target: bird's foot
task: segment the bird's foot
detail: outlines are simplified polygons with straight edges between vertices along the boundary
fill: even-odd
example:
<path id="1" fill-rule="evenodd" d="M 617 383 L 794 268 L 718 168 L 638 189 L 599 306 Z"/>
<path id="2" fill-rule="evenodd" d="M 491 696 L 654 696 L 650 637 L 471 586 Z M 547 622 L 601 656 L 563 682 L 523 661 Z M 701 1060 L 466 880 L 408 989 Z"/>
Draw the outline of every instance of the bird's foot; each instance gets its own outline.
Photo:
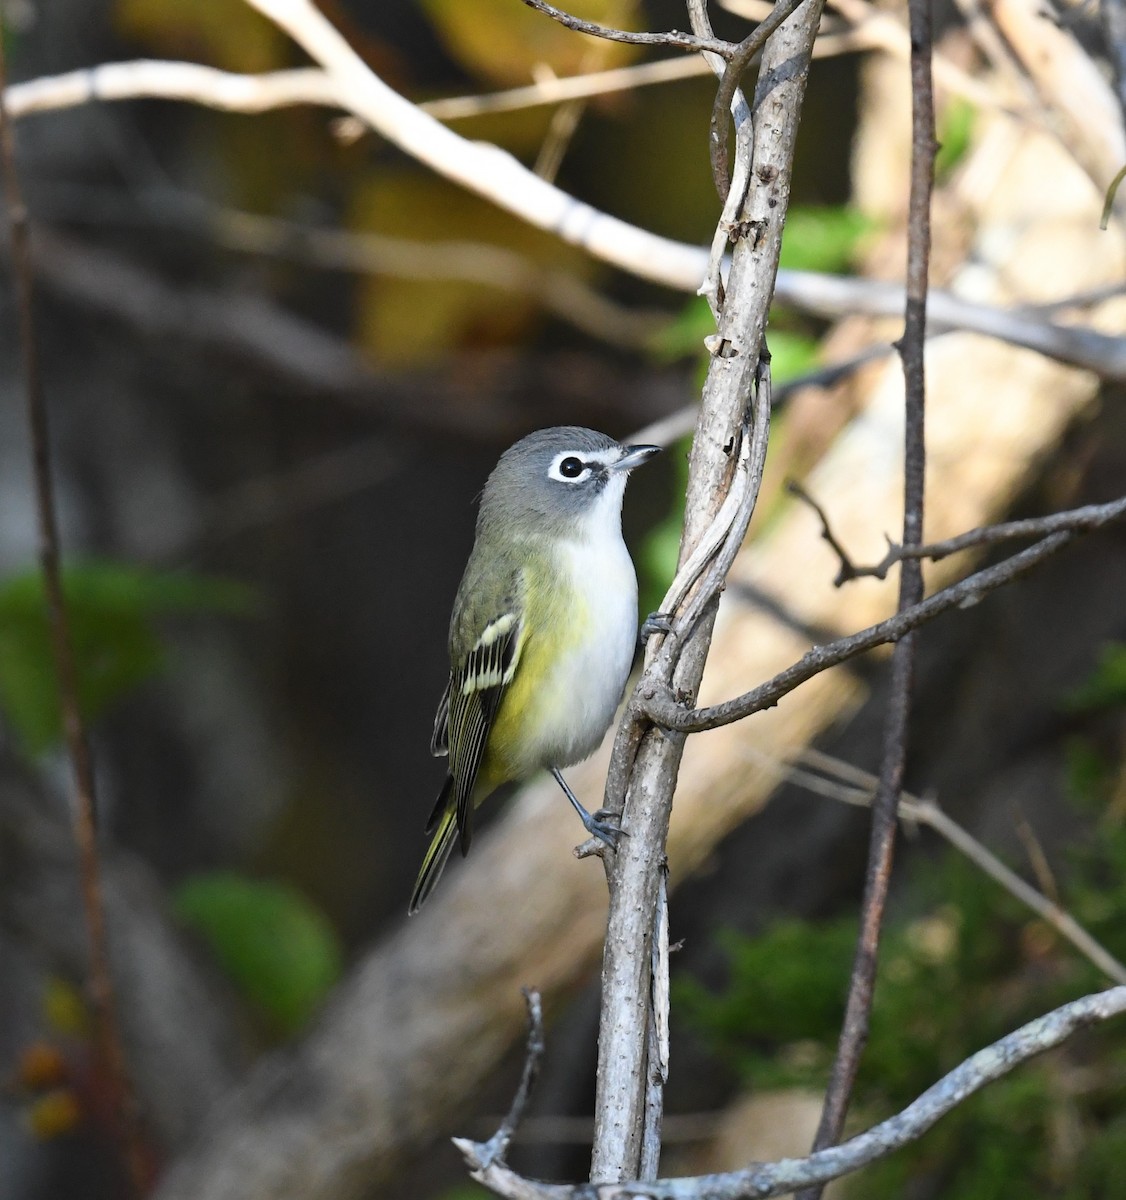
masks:
<path id="1" fill-rule="evenodd" d="M 604 809 L 598 809 L 594 814 L 587 813 L 581 814 L 584 826 L 588 833 L 602 842 L 615 852 L 618 847 L 618 842 L 621 837 L 629 837 L 628 833 L 619 825 L 623 814 Z"/>
<path id="2" fill-rule="evenodd" d="M 619 837 L 627 836 L 625 831 L 620 827 L 621 814 L 602 809 L 592 814 L 587 811 L 568 786 L 559 770 L 553 767 L 551 772 L 579 817 L 588 833 L 616 852 Z"/>
<path id="3" fill-rule="evenodd" d="M 653 612 L 645 619 L 640 628 L 639 635 L 641 641 L 645 641 L 658 634 L 667 634 L 671 632 L 672 626 L 672 618 L 670 614 L 658 612 Z"/>

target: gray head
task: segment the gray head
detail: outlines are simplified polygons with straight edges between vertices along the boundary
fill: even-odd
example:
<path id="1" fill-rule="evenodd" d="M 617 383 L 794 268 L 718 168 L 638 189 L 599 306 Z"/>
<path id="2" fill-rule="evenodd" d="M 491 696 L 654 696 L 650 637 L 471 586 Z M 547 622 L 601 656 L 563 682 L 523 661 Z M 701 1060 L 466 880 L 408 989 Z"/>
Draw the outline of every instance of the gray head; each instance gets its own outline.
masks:
<path id="1" fill-rule="evenodd" d="M 501 522 L 512 524 L 532 523 L 531 528 L 546 533 L 579 535 L 589 522 L 619 521 L 622 498 L 628 473 L 657 453 L 661 447 L 646 445 L 623 445 L 604 434 L 574 425 L 543 429 L 530 434 L 505 451 L 484 487 L 478 526 Z"/>

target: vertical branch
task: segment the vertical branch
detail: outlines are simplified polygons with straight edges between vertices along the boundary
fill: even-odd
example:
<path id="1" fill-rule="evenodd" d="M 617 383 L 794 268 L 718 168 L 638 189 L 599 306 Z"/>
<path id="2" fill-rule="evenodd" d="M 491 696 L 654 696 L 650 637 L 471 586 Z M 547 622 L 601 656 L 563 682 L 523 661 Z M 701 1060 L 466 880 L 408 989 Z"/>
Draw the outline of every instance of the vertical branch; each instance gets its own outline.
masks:
<path id="1" fill-rule="evenodd" d="M 125 1064 L 110 968 L 97 840 L 94 776 L 85 728 L 78 701 L 77 674 L 61 577 L 56 506 L 51 471 L 48 415 L 42 387 L 34 329 L 34 295 L 27 210 L 17 176 L 13 132 L 3 99 L 6 88 L 6 62 L 2 22 L 0 22 L 0 151 L 13 278 L 16 300 L 37 514 L 39 554 L 65 738 L 77 792 L 71 816 L 78 853 L 82 902 L 89 948 L 88 987 L 95 1018 L 98 1050 L 112 1087 L 117 1133 L 132 1185 L 138 1196 L 147 1188 L 147 1171 L 134 1099 Z"/>
<path id="2" fill-rule="evenodd" d="M 645 1114 L 640 1155 L 639 1180 L 652 1181 L 658 1178 L 661 1149 L 664 1089 L 668 1079 L 669 1057 L 669 1024 L 670 1004 L 668 899 L 667 894 L 667 864 L 662 864 L 658 884 L 658 892 L 651 950 L 651 997 L 648 1034 Z"/>
<path id="3" fill-rule="evenodd" d="M 915 631 L 897 641 L 892 658 L 889 706 L 885 724 L 881 765 L 873 809 L 868 863 L 857 948 L 852 969 L 843 1027 L 813 1150 L 820 1150 L 840 1140 L 861 1056 L 866 1043 L 874 989 L 880 933 L 891 874 L 898 809 L 906 761 L 909 717 L 915 658 Z M 909 0 L 911 44 L 912 144 L 905 323 L 903 336 L 898 344 L 905 377 L 905 457 L 903 546 L 910 547 L 922 545 L 925 468 L 925 387 L 924 356 L 930 244 L 930 209 L 936 146 L 931 65 L 932 43 L 931 0 Z M 921 560 L 909 557 L 900 563 L 899 611 L 918 603 L 924 597 Z M 819 1186 L 800 1192 L 800 1200 L 817 1200 L 823 1190 Z"/>
<path id="4" fill-rule="evenodd" d="M 751 150 L 755 170 L 746 172 L 746 192 L 728 235 L 733 244 L 732 261 L 718 323 L 691 454 L 681 565 L 705 542 L 732 486 L 749 469 L 747 506 L 742 516 L 749 517 L 765 457 L 770 407 L 769 373 L 765 369 L 764 336 L 789 197 L 793 156 L 812 48 L 821 13 L 821 0 L 806 0 L 766 43 L 756 92 Z M 650 1062 L 650 998 L 652 994 L 652 941 L 672 796 L 684 743 L 684 735 L 658 731 L 647 725 L 638 743 L 638 720 L 631 714 L 620 729 L 607 786 L 607 805 L 613 808 L 628 784 L 624 821 L 629 835 L 607 866 L 610 900 L 602 975 L 602 1000 L 591 1180 L 610 1183 L 638 1179 L 654 1162 L 653 1146 L 644 1129 L 654 1129 L 659 1096 L 650 1083 L 659 1064 Z M 692 701 L 698 690 L 711 636 L 720 579 L 698 618 L 682 621 L 673 614 L 673 631 L 656 653 L 649 652 L 640 692 L 657 681 Z M 751 423 L 747 413 L 756 379 L 759 383 Z M 684 607 L 695 613 L 694 596 L 689 594 Z M 731 530 L 740 542 L 746 525 Z"/>

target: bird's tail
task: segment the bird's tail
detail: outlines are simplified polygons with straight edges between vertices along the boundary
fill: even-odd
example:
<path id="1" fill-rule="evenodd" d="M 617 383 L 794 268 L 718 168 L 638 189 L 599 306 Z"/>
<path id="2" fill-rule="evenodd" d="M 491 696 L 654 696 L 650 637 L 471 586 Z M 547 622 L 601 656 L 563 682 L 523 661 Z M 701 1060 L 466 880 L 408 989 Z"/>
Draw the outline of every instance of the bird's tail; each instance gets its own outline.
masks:
<path id="1" fill-rule="evenodd" d="M 410 901 L 408 912 L 412 914 L 418 911 L 438 881 L 457 839 L 456 808 L 451 806 L 445 809 L 438 822 L 433 836 L 424 858 Z"/>

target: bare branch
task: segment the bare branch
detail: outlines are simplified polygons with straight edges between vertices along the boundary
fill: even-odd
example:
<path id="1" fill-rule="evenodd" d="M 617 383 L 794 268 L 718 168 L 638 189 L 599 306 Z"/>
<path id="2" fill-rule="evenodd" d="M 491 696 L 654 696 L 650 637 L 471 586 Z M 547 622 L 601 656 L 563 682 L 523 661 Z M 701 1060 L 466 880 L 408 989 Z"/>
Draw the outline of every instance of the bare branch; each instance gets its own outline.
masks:
<path id="1" fill-rule="evenodd" d="M 10 116 L 16 118 L 98 102 L 109 102 L 140 98 L 156 98 L 191 102 L 222 110 L 246 113 L 255 113 L 299 105 L 316 105 L 347 110 L 334 79 L 318 68 L 305 68 L 257 74 L 238 74 L 197 63 L 145 59 L 104 64 L 12 85 L 6 96 Z"/>
<path id="2" fill-rule="evenodd" d="M 889 569 L 898 562 L 908 559 L 923 559 L 937 561 L 963 550 L 999 544 L 1010 540 L 1039 537 L 1064 529 L 1078 531 L 1098 528 L 1107 522 L 1107 505 L 1089 505 L 1057 512 L 1041 518 L 1029 518 L 983 526 L 940 541 L 912 547 L 889 541 L 889 548 L 883 559 L 873 565 L 857 565 L 834 535 L 823 507 L 796 481 L 791 480 L 786 483 L 787 490 L 810 506 L 818 516 L 822 525 L 821 536 L 838 556 L 840 567 L 832 583 L 838 587 L 849 581 L 863 577 L 885 578 Z"/>
<path id="3" fill-rule="evenodd" d="M 350 52 L 335 47 L 329 73 L 308 69 L 259 75 L 237 75 L 190 63 L 144 61 L 108 64 L 16 85 L 6 93 L 11 115 L 21 116 L 98 100 L 116 100 L 149 96 L 185 100 L 226 110 L 251 112 L 300 103 L 317 103 L 350 110 L 416 158 L 535 226 L 550 229 L 587 252 L 636 275 L 679 290 L 695 292 L 708 267 L 708 251 L 663 238 L 603 214 L 540 179 L 500 149 L 466 141 L 393 92 Z M 1059 361 L 1093 370 L 1106 379 L 1126 379 L 1126 341 L 1083 326 L 1060 325 L 1018 308 L 1008 310 L 968 301 L 939 290 L 928 296 L 928 320 L 935 328 L 971 330 L 1037 351 Z M 898 314 L 903 308 L 903 289 L 892 283 L 781 269 L 776 277 L 776 300 L 825 317 Z M 298 0 L 297 32 L 322 28 L 323 16 L 303 16 L 312 7 Z M 274 0 L 261 0 L 267 15 Z"/>
<path id="4" fill-rule="evenodd" d="M 986 874 L 1050 925 L 1114 983 L 1126 985 L 1126 966 L 1117 959 L 1055 900 L 1033 888 L 942 809 L 935 800 L 903 793 L 899 810 L 900 819 L 906 824 L 924 825 L 934 830 Z M 811 748 L 807 748 L 796 756 L 795 762 L 814 769 L 807 770 L 801 765 L 786 764 L 783 771 L 789 781 L 812 792 L 855 805 L 869 805 L 877 778 L 850 764 Z M 827 779 L 815 771 L 823 771 L 835 778 Z"/>
<path id="5" fill-rule="evenodd" d="M 541 995 L 536 989 L 523 988 L 528 1014 L 528 1031 L 525 1059 L 520 1082 L 509 1111 L 494 1135 L 486 1143 L 472 1143 L 475 1156 L 482 1164 L 504 1163 L 510 1143 L 522 1120 L 536 1080 L 545 1049 Z"/>
<path id="6" fill-rule="evenodd" d="M 66 746 L 74 783 L 73 834 L 79 854 L 82 905 L 89 950 L 87 985 L 95 1017 L 97 1048 L 106 1072 L 112 1120 L 134 1194 L 143 1195 L 149 1182 L 138 1109 L 124 1054 L 108 947 L 101 867 L 97 838 L 97 812 L 94 771 L 79 696 L 79 686 L 67 604 L 61 579 L 61 556 L 52 468 L 48 412 L 40 374 L 34 320 L 34 296 L 28 215 L 18 177 L 12 129 L 3 98 L 6 92 L 6 62 L 3 25 L 4 7 L 0 2 L 0 153 L 18 311 L 19 333 L 32 461 L 41 571 L 46 601 L 51 651 L 56 676 Z"/>
<path id="7" fill-rule="evenodd" d="M 674 30 L 666 33 L 637 32 L 617 29 L 581 19 L 541 0 L 522 0 L 527 6 L 540 12 L 572 30 L 591 36 L 634 45 L 662 46 L 697 52 L 708 51 L 729 59 L 736 51 L 736 46 L 721 39 L 699 37 Z"/>
<path id="8" fill-rule="evenodd" d="M 878 965 L 878 953 L 894 855 L 897 815 L 905 771 L 917 641 L 912 631 L 896 643 L 892 657 L 890 689 L 878 783 L 873 802 L 867 866 L 856 948 L 850 976 L 844 1019 L 813 1150 L 824 1149 L 840 1140 L 868 1033 Z M 925 347 L 931 237 L 931 201 L 936 151 L 934 97 L 931 59 L 933 40 L 930 0 L 908 0 L 911 46 L 912 145 L 908 229 L 907 280 L 904 334 L 898 344 L 905 380 L 905 425 L 903 545 L 914 547 L 921 543 L 924 517 L 926 445 L 925 436 Z M 897 609 L 900 613 L 919 603 L 925 593 L 920 560 L 910 558 L 902 563 Z M 820 1200 L 822 1186 L 814 1186 L 799 1193 L 799 1200 Z"/>
<path id="9" fill-rule="evenodd" d="M 891 643 L 952 608 L 972 606 L 996 589 L 1020 577 L 1076 539 L 1080 530 L 1061 529 L 1000 563 L 984 568 L 885 620 L 859 632 L 812 648 L 802 659 L 750 691 L 726 701 L 700 709 L 686 708 L 675 700 L 671 691 L 647 680 L 638 689 L 638 710 L 665 730 L 686 733 L 697 732 L 727 724 L 776 705 L 782 697 L 822 671 L 880 645 Z M 1096 528 L 1126 515 L 1126 498 L 1101 506 L 1102 521 L 1085 520 L 1083 530 Z"/>
<path id="10" fill-rule="evenodd" d="M 668 1080 L 670 1052 L 670 1032 L 669 921 L 667 887 L 668 867 L 665 861 L 660 867 L 651 952 L 651 999 L 649 1017 L 649 1040 L 647 1056 L 648 1076 L 646 1083 L 645 1111 L 639 1162 L 639 1179 L 653 1180 L 658 1177 L 662 1142 L 664 1115 L 663 1104 L 664 1088 Z"/>
<path id="11" fill-rule="evenodd" d="M 736 238 L 725 301 L 722 305 L 691 456 L 681 563 L 691 559 L 735 486 L 737 467 L 748 439 L 747 402 L 757 380 L 750 444 L 748 515 L 757 494 L 768 437 L 770 402 L 764 333 L 776 273 L 798 122 L 820 10 L 819 0 L 811 0 L 768 40 L 757 92 L 752 152 L 754 167 L 737 225 L 756 234 Z M 625 821 L 631 836 L 609 865 L 610 908 L 605 945 L 592 1179 L 635 1179 L 640 1171 L 648 1056 L 647 997 L 650 993 L 651 938 L 657 895 L 658 867 L 664 856 L 672 795 L 683 749 L 683 738 L 639 729 L 632 702 L 619 730 L 607 786 L 607 807 L 626 794 Z M 674 634 L 650 650 L 645 675 L 689 696 L 697 692 L 709 646 L 715 607 L 706 578 L 672 620 Z"/>
<path id="12" fill-rule="evenodd" d="M 795 11 L 802 0 L 777 0 L 771 14 L 727 56 L 727 65 L 721 77 L 711 113 L 709 137 L 709 152 L 713 176 L 721 203 L 726 204 L 731 186 L 727 153 L 727 127 L 728 115 L 735 100 L 743 73 L 760 53 L 768 37 Z"/>
<path id="13" fill-rule="evenodd" d="M 1065 1042 L 1073 1033 L 1126 1012 L 1126 987 L 1119 986 L 1072 1001 L 1032 1021 L 968 1058 L 896 1115 L 840 1145 L 800 1159 L 787 1159 L 767 1164 L 754 1164 L 742 1171 L 648 1182 L 597 1183 L 574 1185 L 540 1183 L 524 1179 L 498 1164 L 486 1165 L 473 1157 L 471 1141 L 455 1140 L 474 1178 L 508 1200 L 762 1200 L 803 1187 L 822 1184 L 868 1165 L 919 1139 L 942 1117 L 991 1082 L 996 1081 L 1021 1064 Z"/>

